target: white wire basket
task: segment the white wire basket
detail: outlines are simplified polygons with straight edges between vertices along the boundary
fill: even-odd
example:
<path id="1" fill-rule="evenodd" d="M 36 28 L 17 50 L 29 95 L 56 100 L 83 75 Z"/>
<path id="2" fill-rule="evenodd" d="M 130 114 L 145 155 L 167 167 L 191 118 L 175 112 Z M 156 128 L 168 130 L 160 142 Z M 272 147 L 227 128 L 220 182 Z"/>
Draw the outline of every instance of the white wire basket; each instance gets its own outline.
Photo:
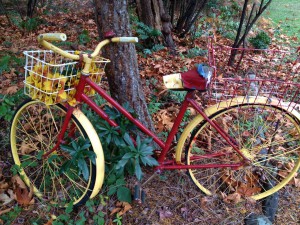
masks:
<path id="1" fill-rule="evenodd" d="M 38 99 L 48 105 L 51 105 L 67 101 L 74 101 L 74 96 L 76 92 L 75 88 L 79 81 L 82 68 L 77 61 L 75 61 L 66 58 L 50 50 L 38 50 L 36 51 L 25 51 L 24 54 L 26 56 L 24 88 L 24 93 L 34 99 Z M 90 71 L 90 77 L 95 83 L 100 84 L 102 76 L 104 75 L 104 71 L 106 64 L 111 61 L 102 57 L 98 57 L 92 61 Z M 84 91 L 88 96 L 92 96 L 96 93 L 90 86 L 86 86 Z M 66 51 L 70 53 L 75 54 L 75 51 Z"/>

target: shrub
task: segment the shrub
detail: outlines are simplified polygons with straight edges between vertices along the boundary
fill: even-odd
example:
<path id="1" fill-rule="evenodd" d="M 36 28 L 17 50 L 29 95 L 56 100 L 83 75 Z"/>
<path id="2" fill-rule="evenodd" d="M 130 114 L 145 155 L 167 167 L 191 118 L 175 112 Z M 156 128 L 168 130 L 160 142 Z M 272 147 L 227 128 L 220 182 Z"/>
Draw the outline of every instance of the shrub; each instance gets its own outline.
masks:
<path id="1" fill-rule="evenodd" d="M 158 42 L 158 37 L 162 36 L 162 32 L 145 24 L 141 22 L 135 22 L 135 24 L 134 28 L 137 35 L 140 40 L 140 44 L 139 42 L 136 46 L 140 49 L 138 50 L 142 50 L 145 55 L 150 54 L 153 52 L 158 51 L 164 48 L 164 46 L 159 44 L 155 44 Z"/>
<path id="2" fill-rule="evenodd" d="M 253 46 L 254 47 L 257 49 L 267 49 L 271 42 L 271 39 L 266 32 L 262 31 L 260 32 L 254 37 L 249 39 L 249 41 Z"/>

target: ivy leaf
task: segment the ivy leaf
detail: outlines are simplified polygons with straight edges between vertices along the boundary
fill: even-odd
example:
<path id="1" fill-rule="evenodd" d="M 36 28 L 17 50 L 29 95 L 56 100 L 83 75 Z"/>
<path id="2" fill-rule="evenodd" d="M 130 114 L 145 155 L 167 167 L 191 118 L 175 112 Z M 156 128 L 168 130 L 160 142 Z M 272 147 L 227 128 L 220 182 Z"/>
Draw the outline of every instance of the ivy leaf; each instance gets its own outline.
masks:
<path id="1" fill-rule="evenodd" d="M 115 186 L 111 186 L 110 185 L 109 190 L 107 194 L 109 196 L 110 196 L 116 193 L 117 189 Z"/>
<path id="2" fill-rule="evenodd" d="M 119 186 L 125 185 L 126 183 L 124 179 L 125 178 L 118 178 L 120 179 L 116 180 L 116 185 Z"/>
<path id="3" fill-rule="evenodd" d="M 68 204 L 67 205 L 67 206 L 65 210 L 66 213 L 69 214 L 73 211 L 73 202 L 72 201 Z"/>
<path id="4" fill-rule="evenodd" d="M 116 182 L 116 178 L 115 174 L 110 175 L 107 179 L 107 184 L 110 185 Z"/>
<path id="5" fill-rule="evenodd" d="M 131 191 L 127 188 L 123 186 L 119 188 L 118 188 L 117 192 L 117 196 L 119 201 L 131 203 L 132 199 L 131 198 Z"/>

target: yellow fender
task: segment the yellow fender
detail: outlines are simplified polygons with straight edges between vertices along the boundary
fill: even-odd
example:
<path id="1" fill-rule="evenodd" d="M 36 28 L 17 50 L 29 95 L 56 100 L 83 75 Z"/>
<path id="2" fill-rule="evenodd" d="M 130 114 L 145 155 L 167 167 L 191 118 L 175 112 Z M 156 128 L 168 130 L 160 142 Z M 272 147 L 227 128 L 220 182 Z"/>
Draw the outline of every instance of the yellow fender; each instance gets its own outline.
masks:
<path id="1" fill-rule="evenodd" d="M 75 109 L 73 113 L 73 114 L 80 123 L 84 129 L 87 135 L 91 142 L 91 144 L 96 155 L 96 178 L 94 187 L 90 197 L 91 198 L 95 197 L 99 192 L 102 186 L 104 178 L 105 168 L 104 156 L 102 147 L 98 136 L 93 126 L 86 116 L 83 114 L 81 110 L 77 109 Z M 21 170 L 20 173 L 24 181 L 27 185 L 28 186 L 30 186 L 30 180 L 27 176 L 23 170 Z M 21 163 L 17 154 L 17 150 L 12 152 L 14 160 L 17 165 L 20 165 Z M 37 197 L 41 198 L 43 196 L 42 195 L 36 187 L 34 187 L 34 192 Z M 14 147 L 16 145 L 15 141 L 16 140 L 11 138 L 11 142 Z M 26 107 L 27 105 L 32 103 L 33 102 L 28 102 L 22 107 Z M 15 133 L 12 133 L 10 137 L 15 136 Z M 17 122 L 14 119 L 13 123 Z"/>
<path id="2" fill-rule="evenodd" d="M 103 183 L 105 171 L 105 164 L 103 151 L 101 143 L 98 135 L 93 126 L 89 120 L 83 113 L 80 109 L 75 109 L 73 113 L 73 114 L 79 122 L 80 122 L 88 136 L 91 142 L 91 144 L 96 155 L 96 160 L 95 158 L 96 164 L 96 177 L 95 184 L 94 188 L 90 197 L 91 198 L 95 197 L 98 194 L 101 189 Z"/>

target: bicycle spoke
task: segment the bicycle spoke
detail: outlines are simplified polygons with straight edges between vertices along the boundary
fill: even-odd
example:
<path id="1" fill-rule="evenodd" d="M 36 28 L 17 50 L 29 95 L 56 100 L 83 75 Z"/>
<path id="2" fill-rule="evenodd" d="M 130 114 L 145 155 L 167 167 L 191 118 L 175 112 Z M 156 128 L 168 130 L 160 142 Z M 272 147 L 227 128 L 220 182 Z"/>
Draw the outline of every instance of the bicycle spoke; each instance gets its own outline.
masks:
<path id="1" fill-rule="evenodd" d="M 34 185 L 34 188 L 39 197 L 57 204 L 65 204 L 71 201 L 76 205 L 86 201 L 93 190 L 95 175 L 93 175 L 91 170 L 94 166 L 89 158 L 85 158 L 89 171 L 88 181 L 84 179 L 83 175 L 76 166 L 76 162 L 66 169 L 62 168 L 68 160 L 72 160 L 72 156 L 67 152 L 59 148 L 44 159 L 44 153 L 50 151 L 56 145 L 58 136 L 66 115 L 66 111 L 61 106 L 57 105 L 46 106 L 45 104 L 35 101 L 30 101 L 22 106 L 17 113 L 14 119 L 12 128 L 13 130 L 14 146 L 11 148 L 14 153 L 14 159 L 21 168 L 20 173 L 26 180 L 26 184 L 30 183 Z M 77 142 L 82 139 L 86 139 L 85 131 L 82 127 L 81 123 L 72 116 L 67 128 L 66 134 L 64 138 L 64 145 L 68 145 L 72 142 Z"/>
<path id="2" fill-rule="evenodd" d="M 284 166 L 292 160 L 298 168 L 300 162 L 299 158 L 300 148 L 300 130 L 299 123 L 287 114 L 273 106 L 245 104 L 230 108 L 215 114 L 212 120 L 222 128 L 236 143 L 239 147 L 242 153 L 251 160 L 247 164 L 243 165 L 243 158 L 237 153 L 233 149 L 208 122 L 202 122 L 194 136 L 191 137 L 191 141 L 186 154 L 188 164 L 197 165 L 216 165 L 212 168 L 202 169 L 192 169 L 188 170 L 197 186 L 207 193 L 216 193 L 220 191 L 227 195 L 237 192 L 245 197 L 254 196 L 265 197 L 264 192 L 271 193 L 276 189 L 265 190 L 265 183 L 274 183 L 274 187 L 288 181 L 296 171 L 286 170 Z M 218 167 L 219 164 L 240 164 L 240 167 L 233 169 L 229 167 Z M 282 177 L 279 175 L 279 171 L 287 174 L 287 178 L 284 182 Z M 208 139 L 213 145 L 206 144 Z M 279 169 L 280 165 L 283 168 Z"/>

